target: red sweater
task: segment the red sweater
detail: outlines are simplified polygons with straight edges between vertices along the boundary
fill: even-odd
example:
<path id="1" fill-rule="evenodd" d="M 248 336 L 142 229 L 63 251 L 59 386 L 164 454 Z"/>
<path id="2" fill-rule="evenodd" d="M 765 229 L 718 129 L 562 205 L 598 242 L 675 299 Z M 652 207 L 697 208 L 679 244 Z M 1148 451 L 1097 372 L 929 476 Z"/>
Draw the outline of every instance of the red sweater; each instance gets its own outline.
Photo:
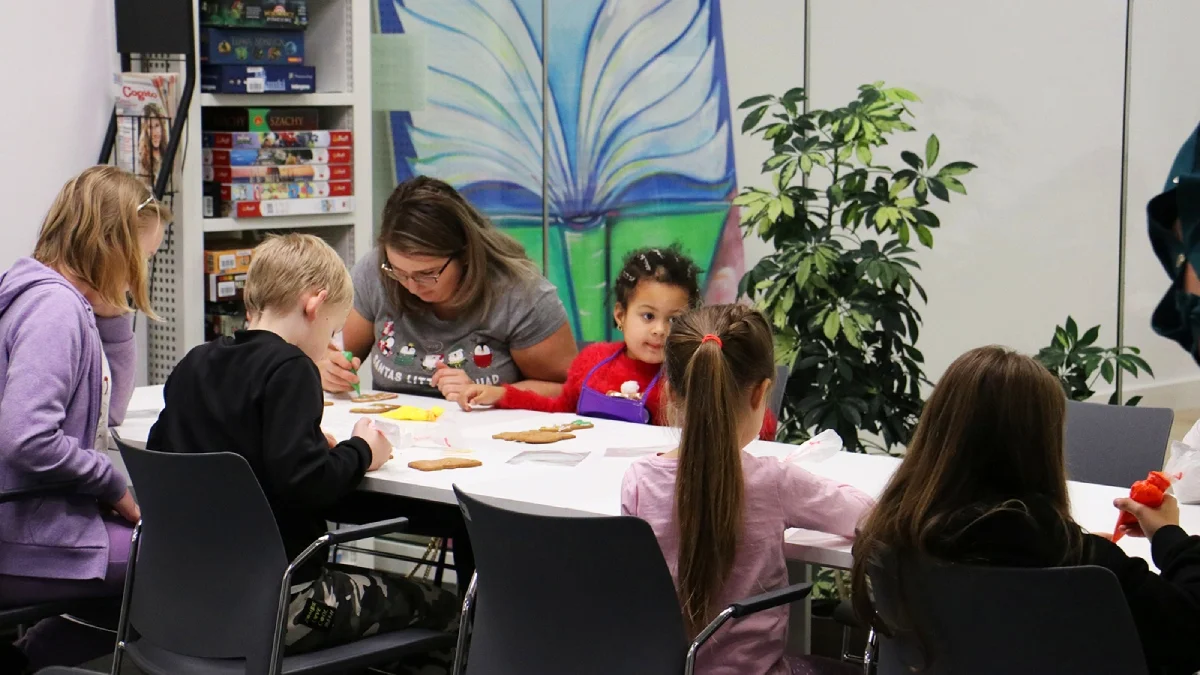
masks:
<path id="1" fill-rule="evenodd" d="M 660 368 L 662 364 L 651 364 L 631 358 L 625 351 L 625 344 L 621 343 L 594 343 L 584 348 L 571 364 L 560 396 L 552 398 L 504 384 L 505 393 L 495 406 L 499 408 L 532 410 L 546 412 L 575 412 L 584 381 L 591 369 L 605 359 L 620 351 L 619 355 L 596 371 L 588 383 L 589 387 L 603 394 L 613 391 L 619 391 L 624 382 L 632 380 L 639 384 L 639 390 L 643 393 L 652 424 L 665 426 L 667 422 L 660 395 L 665 383 L 665 376 L 646 395 L 646 388 Z M 769 410 L 759 437 L 764 440 L 774 440 L 776 431 L 776 420 Z"/>

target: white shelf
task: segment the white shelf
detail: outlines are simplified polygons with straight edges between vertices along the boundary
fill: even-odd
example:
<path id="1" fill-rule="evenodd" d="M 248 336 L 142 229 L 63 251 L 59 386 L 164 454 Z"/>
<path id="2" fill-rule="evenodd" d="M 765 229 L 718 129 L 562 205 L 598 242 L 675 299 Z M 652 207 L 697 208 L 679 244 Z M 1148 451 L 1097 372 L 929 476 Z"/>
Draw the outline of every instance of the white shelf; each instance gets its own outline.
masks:
<path id="1" fill-rule="evenodd" d="M 203 219 L 205 233 L 237 232 L 242 231 L 272 229 L 295 229 L 340 226 L 354 226 L 358 218 L 354 212 L 347 213 L 308 215 L 241 218 L 209 218 Z"/>
<path id="2" fill-rule="evenodd" d="M 336 106 L 351 106 L 356 105 L 355 95 L 351 93 L 329 93 L 317 92 L 304 94 L 281 94 L 275 93 L 253 94 L 199 94 L 199 100 L 202 107 L 228 106 L 233 107 Z"/>

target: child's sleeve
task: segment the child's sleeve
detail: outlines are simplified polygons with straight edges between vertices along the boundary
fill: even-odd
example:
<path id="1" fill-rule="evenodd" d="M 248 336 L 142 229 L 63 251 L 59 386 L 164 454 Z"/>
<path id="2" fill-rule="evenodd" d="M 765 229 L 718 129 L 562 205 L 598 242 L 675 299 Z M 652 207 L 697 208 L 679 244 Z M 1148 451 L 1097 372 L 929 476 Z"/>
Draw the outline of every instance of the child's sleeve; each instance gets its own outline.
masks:
<path id="1" fill-rule="evenodd" d="M 590 369 L 602 359 L 603 345 L 593 345 L 584 349 L 573 361 L 568 371 L 567 380 L 563 385 L 561 393 L 556 397 L 546 397 L 532 391 L 517 388 L 510 385 L 504 385 L 504 394 L 495 407 L 507 409 L 519 409 L 546 412 L 576 412 L 583 381 Z"/>
<path id="2" fill-rule="evenodd" d="M 826 532 L 846 537 L 853 537 L 858 523 L 862 517 L 874 504 L 874 500 L 857 488 L 817 476 L 791 463 L 780 462 L 778 478 L 779 496 L 786 526 L 803 528 Z"/>
<path id="3" fill-rule="evenodd" d="M 357 487 L 371 462 L 371 450 L 361 438 L 352 438 L 330 448 L 320 427 L 323 405 L 319 375 L 314 364 L 306 358 L 297 357 L 284 362 L 268 376 L 263 394 L 262 444 L 264 488 L 281 506 L 319 510 L 334 504 Z"/>
<path id="4" fill-rule="evenodd" d="M 636 516 L 638 505 L 638 495 L 636 471 L 636 466 L 631 466 L 625 473 L 623 477 L 621 492 L 621 515 L 628 516 Z"/>
<path id="5" fill-rule="evenodd" d="M 136 364 L 136 341 L 132 323 L 132 314 L 116 317 L 96 317 L 96 323 L 105 355 L 109 363 L 111 378 L 109 417 L 108 426 L 118 426 L 123 422 L 134 387 Z"/>

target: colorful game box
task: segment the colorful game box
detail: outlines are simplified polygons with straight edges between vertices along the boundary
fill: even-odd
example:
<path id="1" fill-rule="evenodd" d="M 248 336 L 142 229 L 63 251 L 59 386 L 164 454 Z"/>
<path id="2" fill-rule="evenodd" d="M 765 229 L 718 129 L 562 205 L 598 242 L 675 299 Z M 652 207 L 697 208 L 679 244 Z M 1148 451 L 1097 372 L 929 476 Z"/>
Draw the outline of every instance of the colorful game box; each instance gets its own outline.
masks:
<path id="1" fill-rule="evenodd" d="M 275 131 L 309 131 L 321 129 L 319 109 L 306 107 L 274 108 L 207 107 L 202 110 L 202 125 L 204 130 L 216 132 Z"/>
<path id="2" fill-rule="evenodd" d="M 353 151 L 349 148 L 287 149 L 283 148 L 226 150 L 206 148 L 202 150 L 202 163 L 206 166 L 281 166 L 315 164 L 338 165 L 350 165 L 353 160 Z"/>
<path id="3" fill-rule="evenodd" d="M 311 93 L 316 91 L 316 70 L 313 66 L 284 65 L 250 66 L 244 65 L 201 65 L 200 90 L 206 93 L 242 94 L 273 93 Z"/>
<path id="4" fill-rule="evenodd" d="M 349 213 L 354 210 L 354 196 L 313 199 L 296 199 L 237 202 L 233 215 L 240 218 L 247 217 L 267 217 Z"/>
<path id="5" fill-rule="evenodd" d="M 219 26 L 239 28 L 276 28 L 302 30 L 308 25 L 307 0 L 200 0 L 200 20 L 202 26 Z"/>
<path id="6" fill-rule="evenodd" d="M 313 181 L 337 181 L 352 180 L 352 165 L 290 165 L 284 166 L 203 166 L 203 180 L 226 184 L 233 183 L 272 183 L 304 180 Z"/>
<path id="7" fill-rule="evenodd" d="M 253 248 L 244 247 L 215 250 L 211 249 L 204 250 L 205 274 L 240 274 L 248 272 L 253 253 Z"/>
<path id="8" fill-rule="evenodd" d="M 117 136 L 114 153 L 116 165 L 138 176 L 149 185 L 153 185 L 162 166 L 163 154 L 169 139 L 171 120 L 175 114 L 177 75 L 165 73 L 121 73 L 115 80 L 115 108 L 117 120 Z"/>
<path id="9" fill-rule="evenodd" d="M 282 31 L 233 29 L 227 30 L 222 28 L 208 27 L 201 29 L 200 36 L 201 45 L 200 54 L 200 64 L 223 65 L 303 65 L 305 53 L 304 31 Z"/>
<path id="10" fill-rule="evenodd" d="M 208 302 L 216 302 L 236 300 L 242 299 L 246 277 L 245 273 L 239 274 L 206 274 L 207 298 Z"/>
<path id="11" fill-rule="evenodd" d="M 227 184 L 222 186 L 222 200 L 238 202 L 243 201 L 318 198 L 346 196 L 352 194 L 352 181 L 294 181 L 292 182 Z"/>
<path id="12" fill-rule="evenodd" d="M 292 148 L 326 148 L 351 147 L 353 143 L 353 132 L 348 130 L 276 132 L 207 132 L 203 134 L 202 144 L 204 148 L 227 149 Z"/>

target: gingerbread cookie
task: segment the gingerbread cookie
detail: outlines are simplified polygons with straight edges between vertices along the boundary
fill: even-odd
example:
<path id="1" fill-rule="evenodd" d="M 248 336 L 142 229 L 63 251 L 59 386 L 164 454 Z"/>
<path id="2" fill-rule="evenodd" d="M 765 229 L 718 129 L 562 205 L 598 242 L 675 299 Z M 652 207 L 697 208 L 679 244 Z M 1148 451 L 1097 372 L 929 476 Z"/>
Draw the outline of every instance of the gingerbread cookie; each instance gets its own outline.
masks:
<path id="1" fill-rule="evenodd" d="M 514 432 L 505 432 L 493 435 L 493 439 L 532 444 L 547 444 L 575 438 L 573 434 L 565 432 L 559 431 L 555 428 L 551 428 L 528 431 Z"/>
<path id="2" fill-rule="evenodd" d="M 398 394 L 390 392 L 374 392 L 350 397 L 350 401 L 354 403 L 370 403 L 394 399 L 398 397 Z"/>
<path id="3" fill-rule="evenodd" d="M 365 414 L 370 415 L 386 413 L 396 409 L 401 406 L 395 404 L 379 403 L 372 404 L 351 408 L 349 412 L 356 414 Z"/>
<path id="4" fill-rule="evenodd" d="M 434 471 L 477 467 L 482 465 L 481 461 L 475 459 L 460 457 L 446 457 L 446 458 L 426 460 L 416 460 L 409 463 L 408 467 L 421 471 Z"/>
<path id="5" fill-rule="evenodd" d="M 572 431 L 593 428 L 593 424 L 584 420 L 574 420 L 572 422 L 555 426 L 540 427 L 537 431 L 548 432 L 568 433 Z"/>
<path id="6" fill-rule="evenodd" d="M 333 401 L 327 400 L 324 401 L 324 406 L 327 407 L 334 405 Z"/>

